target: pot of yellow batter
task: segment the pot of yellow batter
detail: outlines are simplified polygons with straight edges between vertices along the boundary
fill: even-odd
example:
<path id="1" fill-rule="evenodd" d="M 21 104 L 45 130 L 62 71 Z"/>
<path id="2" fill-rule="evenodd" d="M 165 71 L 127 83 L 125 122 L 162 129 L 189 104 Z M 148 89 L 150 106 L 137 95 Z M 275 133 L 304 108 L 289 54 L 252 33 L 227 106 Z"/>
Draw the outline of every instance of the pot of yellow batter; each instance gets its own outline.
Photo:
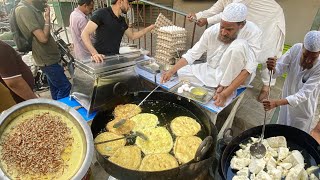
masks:
<path id="1" fill-rule="evenodd" d="M 3 112 L 0 116 L 0 179 L 18 179 L 22 180 L 35 179 L 55 179 L 59 180 L 74 179 L 78 180 L 84 178 L 89 169 L 92 159 L 94 146 L 92 134 L 88 125 L 78 112 L 63 103 L 48 99 L 33 99 L 18 104 Z"/>

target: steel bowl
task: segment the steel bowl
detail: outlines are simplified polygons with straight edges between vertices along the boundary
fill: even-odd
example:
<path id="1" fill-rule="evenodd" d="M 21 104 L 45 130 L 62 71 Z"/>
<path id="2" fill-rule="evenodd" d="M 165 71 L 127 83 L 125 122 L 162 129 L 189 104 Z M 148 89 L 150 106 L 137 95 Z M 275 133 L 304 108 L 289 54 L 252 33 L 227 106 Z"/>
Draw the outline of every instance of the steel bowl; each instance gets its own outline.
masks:
<path id="1" fill-rule="evenodd" d="M 190 92 L 193 97 L 197 99 L 203 99 L 208 93 L 209 92 L 205 89 L 201 87 L 194 87 L 196 88 L 192 88 Z"/>
<path id="2" fill-rule="evenodd" d="M 49 110 L 54 111 L 67 117 L 71 121 L 72 121 L 75 126 L 80 133 L 83 141 L 84 147 L 84 152 L 83 157 L 78 157 L 82 162 L 82 164 L 78 170 L 73 176 L 72 179 L 78 180 L 83 178 L 86 174 L 90 167 L 92 161 L 94 149 L 93 142 L 93 137 L 90 128 L 86 122 L 78 112 L 72 108 L 63 103 L 56 101 L 48 99 L 34 99 L 25 101 L 16 105 L 5 111 L 0 115 L 0 137 L 6 128 L 10 123 L 12 121 L 17 117 L 22 114 L 29 111 L 37 109 L 38 110 Z M 10 179 L 8 175 L 3 171 L 0 165 L 0 179 Z"/>

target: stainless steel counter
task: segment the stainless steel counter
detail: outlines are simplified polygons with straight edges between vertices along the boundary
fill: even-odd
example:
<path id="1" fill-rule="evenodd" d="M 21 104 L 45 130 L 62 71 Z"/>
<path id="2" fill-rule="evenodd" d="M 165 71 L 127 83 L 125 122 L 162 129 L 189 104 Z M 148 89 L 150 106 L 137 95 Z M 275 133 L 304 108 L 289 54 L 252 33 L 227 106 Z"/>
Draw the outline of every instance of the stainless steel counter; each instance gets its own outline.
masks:
<path id="1" fill-rule="evenodd" d="M 107 104 L 115 98 L 125 95 L 128 93 L 135 92 L 141 90 L 141 85 L 137 74 L 134 68 L 137 62 L 144 61 L 149 59 L 149 57 L 141 54 L 138 58 L 131 55 L 128 56 L 124 55 L 120 55 L 118 56 L 110 56 L 101 63 L 97 63 L 89 61 L 76 61 L 75 66 L 75 72 L 73 81 L 73 85 L 71 91 L 71 96 L 75 99 L 90 113 L 101 108 Z"/>

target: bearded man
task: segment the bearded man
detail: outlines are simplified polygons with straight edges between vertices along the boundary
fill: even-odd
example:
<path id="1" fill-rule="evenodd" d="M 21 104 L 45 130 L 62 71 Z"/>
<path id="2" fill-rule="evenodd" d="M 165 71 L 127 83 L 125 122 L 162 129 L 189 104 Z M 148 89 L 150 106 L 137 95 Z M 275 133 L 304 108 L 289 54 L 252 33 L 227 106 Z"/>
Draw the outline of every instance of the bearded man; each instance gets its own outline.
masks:
<path id="1" fill-rule="evenodd" d="M 22 0 L 18 5 L 15 10 L 16 20 L 19 28 L 22 33 L 26 39 L 30 39 L 32 36 L 32 54 L 34 58 L 36 65 L 40 67 L 47 77 L 48 82 L 50 89 L 51 95 L 54 100 L 60 99 L 68 96 L 71 88 L 71 85 L 64 73 L 64 69 L 58 64 L 60 60 L 60 55 L 58 47 L 56 43 L 50 33 L 50 10 L 47 4 L 47 0 Z"/>
<path id="2" fill-rule="evenodd" d="M 205 85 L 211 87 L 220 87 L 224 88 L 230 85 L 235 78 L 239 75 L 242 70 L 247 70 L 250 74 L 254 74 L 257 66 L 256 58 L 260 52 L 261 40 L 262 32 L 255 24 L 249 21 L 246 21 L 247 9 L 245 5 L 240 3 L 231 3 L 224 9 L 220 23 L 214 25 L 205 30 L 199 41 L 189 50 L 182 57 L 173 68 L 162 75 L 162 82 L 168 81 L 172 75 L 177 71 L 179 78 L 190 78 L 194 83 L 196 80 L 198 85 Z M 201 57 L 205 51 L 207 54 L 207 63 L 193 64 L 193 62 Z"/>
<path id="3" fill-rule="evenodd" d="M 96 62 L 102 62 L 105 56 L 119 54 L 119 50 L 121 41 L 124 33 L 129 39 L 133 40 L 137 39 L 141 37 L 145 34 L 153 29 L 155 25 L 151 25 L 146 28 L 141 30 L 137 32 L 133 32 L 131 28 L 128 28 L 125 19 L 121 14 L 126 14 L 130 7 L 128 2 L 133 0 L 112 0 L 111 7 L 102 8 L 95 11 L 93 15 L 81 34 L 82 40 L 85 45 L 89 51 L 91 55 L 92 60 Z M 95 32 L 96 34 L 96 40 L 93 46 L 89 36 Z"/>
<path id="4" fill-rule="evenodd" d="M 315 117 L 317 108 L 318 100 L 320 92 L 320 31 L 309 31 L 304 38 L 304 42 L 295 44 L 283 55 L 277 60 L 274 58 L 268 58 L 267 63 L 268 69 L 273 71 L 273 77 L 275 78 L 287 72 L 287 76 L 283 86 L 281 99 L 274 99 L 264 100 L 263 103 L 265 110 L 270 110 L 276 107 L 280 106 L 280 109 L 277 124 L 282 124 L 295 127 L 308 133 L 312 130 L 315 120 L 319 119 Z M 317 126 L 315 130 L 319 131 L 319 126 Z"/>

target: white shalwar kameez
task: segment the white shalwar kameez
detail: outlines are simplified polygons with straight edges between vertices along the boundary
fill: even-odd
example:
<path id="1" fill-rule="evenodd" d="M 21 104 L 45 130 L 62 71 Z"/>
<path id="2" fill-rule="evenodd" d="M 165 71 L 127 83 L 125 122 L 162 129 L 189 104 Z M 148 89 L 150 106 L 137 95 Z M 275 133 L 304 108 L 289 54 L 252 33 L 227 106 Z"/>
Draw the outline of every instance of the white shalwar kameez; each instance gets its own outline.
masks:
<path id="1" fill-rule="evenodd" d="M 290 105 L 281 106 L 277 123 L 292 126 L 300 129 L 308 133 L 311 131 L 312 126 L 315 116 L 320 89 L 320 56 L 314 66 L 310 69 L 303 69 L 300 65 L 300 60 L 302 53 L 302 43 L 298 43 L 293 46 L 289 51 L 280 58 L 277 62 L 275 74 L 273 76 L 275 78 L 285 73 L 288 73 L 284 84 L 282 94 L 282 98 L 286 98 Z"/>
<path id="2" fill-rule="evenodd" d="M 217 87 L 218 85 L 229 86 L 234 79 L 238 76 L 242 69 L 246 69 L 250 74 L 254 74 L 257 66 L 256 57 L 260 52 L 261 38 L 262 32 L 254 23 L 247 21 L 245 26 L 240 31 L 236 39 L 230 44 L 225 44 L 217 39 L 218 38 L 220 27 L 220 23 L 212 26 L 205 30 L 199 41 L 181 57 L 186 59 L 189 65 L 186 66 L 178 70 L 178 77 L 189 77 L 195 76 L 200 81 L 198 85 L 205 85 L 211 87 Z M 193 64 L 193 62 L 201 57 L 204 52 L 207 52 L 207 63 Z"/>
<path id="3" fill-rule="evenodd" d="M 261 29 L 263 33 L 262 38 L 262 43 L 261 47 L 262 51 L 258 59 L 258 63 L 262 63 L 263 67 L 261 72 L 262 80 L 265 85 L 268 85 L 269 79 L 269 74 L 265 64 L 268 57 L 275 57 L 273 56 L 281 57 L 285 39 L 285 19 L 282 7 L 276 1 L 272 0 L 218 0 L 212 7 L 207 10 L 197 13 L 196 14 L 197 19 L 203 18 L 207 18 L 208 24 L 210 25 L 215 24 L 220 22 L 222 12 L 227 5 L 233 2 L 246 4 L 248 11 L 247 20 L 251 21 L 257 25 Z M 275 79 L 274 78 L 271 82 L 272 87 L 275 83 Z"/>

